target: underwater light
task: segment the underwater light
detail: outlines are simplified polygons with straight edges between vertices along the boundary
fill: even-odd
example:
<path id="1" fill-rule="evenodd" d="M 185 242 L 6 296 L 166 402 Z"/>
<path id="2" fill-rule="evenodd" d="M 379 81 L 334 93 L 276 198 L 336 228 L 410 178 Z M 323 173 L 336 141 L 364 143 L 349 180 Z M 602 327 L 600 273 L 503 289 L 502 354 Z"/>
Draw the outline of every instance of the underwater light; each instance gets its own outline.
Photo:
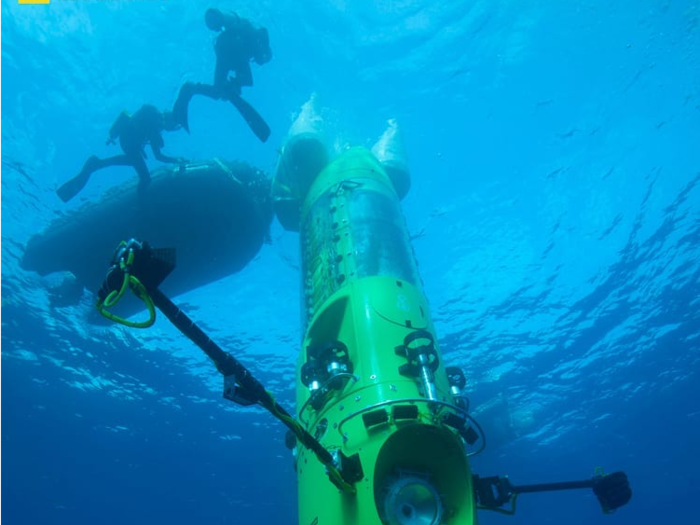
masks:
<path id="1" fill-rule="evenodd" d="M 389 525 L 438 525 L 442 523 L 443 507 L 439 494 L 433 485 L 426 479 L 418 475 L 405 475 L 393 480 L 389 483 L 384 499 L 382 519 Z"/>

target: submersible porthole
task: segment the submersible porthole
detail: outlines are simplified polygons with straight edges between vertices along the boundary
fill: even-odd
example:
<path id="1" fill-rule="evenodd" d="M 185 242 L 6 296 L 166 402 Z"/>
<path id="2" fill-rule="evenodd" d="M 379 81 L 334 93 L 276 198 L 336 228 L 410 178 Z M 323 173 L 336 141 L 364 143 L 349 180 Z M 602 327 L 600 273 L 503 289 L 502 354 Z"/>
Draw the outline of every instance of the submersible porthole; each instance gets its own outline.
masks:
<path id="1" fill-rule="evenodd" d="M 415 475 L 400 477 L 391 481 L 387 487 L 383 504 L 384 520 L 389 525 L 440 525 L 443 514 L 443 506 L 437 491 L 428 479 Z"/>

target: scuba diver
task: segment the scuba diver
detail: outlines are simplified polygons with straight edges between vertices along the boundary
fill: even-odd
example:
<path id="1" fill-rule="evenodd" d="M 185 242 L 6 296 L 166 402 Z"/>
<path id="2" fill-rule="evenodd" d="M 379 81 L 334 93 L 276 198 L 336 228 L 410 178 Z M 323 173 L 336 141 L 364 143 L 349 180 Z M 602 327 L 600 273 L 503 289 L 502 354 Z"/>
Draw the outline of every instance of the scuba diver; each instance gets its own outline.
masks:
<path id="1" fill-rule="evenodd" d="M 188 117 L 188 105 L 193 95 L 203 95 L 216 100 L 228 100 L 236 107 L 258 138 L 264 143 L 270 135 L 270 128 L 254 108 L 241 98 L 241 87 L 254 85 L 250 64 L 251 59 L 261 66 L 270 61 L 272 56 L 267 28 L 254 28 L 251 22 L 233 13 L 222 13 L 219 9 L 209 8 L 205 14 L 205 22 L 208 28 L 220 33 L 215 40 L 216 65 L 213 85 L 187 82 L 181 88 L 173 109 L 177 121 L 189 132 Z M 231 72 L 236 76 L 230 77 Z"/>
<path id="2" fill-rule="evenodd" d="M 118 137 L 124 154 L 102 159 L 94 155 L 88 158 L 79 174 L 58 188 L 57 193 L 63 202 L 67 202 L 74 197 L 84 188 L 93 172 L 109 166 L 132 166 L 136 171 L 139 177 L 139 192 L 143 191 L 150 182 L 150 176 L 148 168 L 145 162 L 146 154 L 144 148 L 148 142 L 156 159 L 162 162 L 173 163 L 185 163 L 185 159 L 164 155 L 160 150 L 165 146 L 161 135 L 162 131 L 177 131 L 180 127 L 169 110 L 162 112 L 152 105 L 144 104 L 133 116 L 124 111 L 120 114 L 110 129 L 106 145 L 115 144 Z"/>

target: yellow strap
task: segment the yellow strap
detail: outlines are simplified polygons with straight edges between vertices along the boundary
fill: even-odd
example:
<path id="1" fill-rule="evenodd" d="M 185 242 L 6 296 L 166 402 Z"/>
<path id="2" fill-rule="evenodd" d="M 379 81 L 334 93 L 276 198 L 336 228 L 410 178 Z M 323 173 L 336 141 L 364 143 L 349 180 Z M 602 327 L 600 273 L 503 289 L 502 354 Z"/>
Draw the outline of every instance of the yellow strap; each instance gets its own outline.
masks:
<path id="1" fill-rule="evenodd" d="M 214 162 L 231 178 L 236 182 L 241 185 L 242 185 L 242 183 L 226 165 L 218 158 L 214 158 Z"/>

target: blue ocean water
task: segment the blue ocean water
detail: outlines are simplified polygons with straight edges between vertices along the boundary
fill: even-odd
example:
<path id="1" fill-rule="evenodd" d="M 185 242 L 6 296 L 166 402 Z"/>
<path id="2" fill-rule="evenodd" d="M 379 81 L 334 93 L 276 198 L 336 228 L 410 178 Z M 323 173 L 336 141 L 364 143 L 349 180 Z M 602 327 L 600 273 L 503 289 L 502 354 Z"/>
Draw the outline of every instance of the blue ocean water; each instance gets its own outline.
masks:
<path id="1" fill-rule="evenodd" d="M 462 2 L 329 0 L 192 3 L 181 0 L 52 0 L 49 5 L 25 5 L 2 0 L 2 518 L 9 524 L 296 523 L 296 481 L 282 426 L 261 410 L 240 408 L 221 399 L 220 379 L 207 359 L 162 318 L 148 331 L 86 323 L 92 300 L 87 291 L 78 305 L 55 306 L 49 300 L 61 276 L 41 277 L 18 267 L 27 240 L 54 220 L 134 176 L 129 168 L 100 171 L 76 200 L 65 206 L 55 195 L 56 187 L 77 173 L 87 156 L 113 153 L 103 142 L 116 114 L 147 102 L 169 107 L 183 81 L 210 81 L 214 65 L 211 34 L 202 21 L 207 6 L 231 9 L 269 29 L 274 59 L 253 71 L 256 85 L 242 93 L 270 123 L 273 136 L 263 145 L 250 132 L 231 106 L 196 98 L 190 106 L 190 133 L 166 134 L 166 153 L 192 158 L 241 158 L 273 174 L 284 135 L 301 105 L 315 92 L 338 145 L 372 145 L 390 117 L 401 123 L 414 184 L 403 206 L 445 359 L 466 371 L 471 406 L 487 432 L 489 446 L 472 464 L 478 474 L 508 474 L 515 484 L 588 478 L 596 466 L 628 472 L 634 492 L 632 502 L 612 516 L 604 516 L 589 491 L 521 496 L 515 518 L 481 513 L 481 524 L 700 524 L 693 502 L 700 496 L 700 383 L 700 6 L 696 1 L 624 0 L 607 5 L 586 1 Z M 298 236 L 273 223 L 270 242 L 242 272 L 176 299 L 217 341 L 247 365 L 291 412 L 300 331 Z"/>

